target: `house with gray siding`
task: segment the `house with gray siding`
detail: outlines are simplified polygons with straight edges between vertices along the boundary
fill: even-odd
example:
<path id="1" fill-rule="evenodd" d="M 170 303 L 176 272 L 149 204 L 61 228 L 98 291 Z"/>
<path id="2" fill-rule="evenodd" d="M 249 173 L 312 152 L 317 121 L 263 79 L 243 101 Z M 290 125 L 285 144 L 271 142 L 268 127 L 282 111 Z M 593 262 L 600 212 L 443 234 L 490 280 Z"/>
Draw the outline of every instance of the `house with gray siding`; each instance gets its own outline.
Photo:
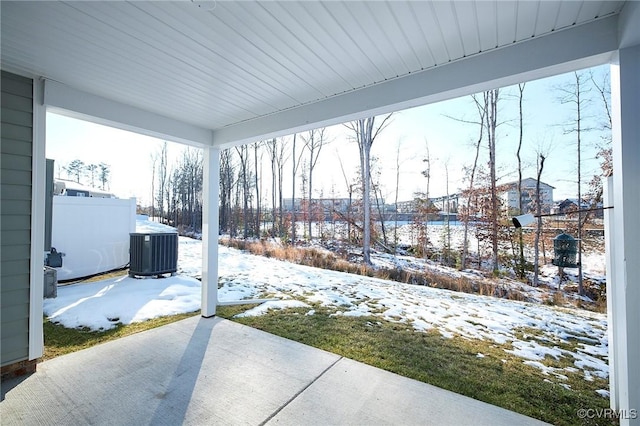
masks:
<path id="1" fill-rule="evenodd" d="M 1 77 L 1 124 L 0 167 L 1 171 L 0 192 L 1 201 L 0 206 L 1 270 L 0 304 L 1 340 L 0 349 L 3 380 L 7 375 L 25 373 L 35 370 L 36 358 L 41 354 L 30 349 L 30 332 L 38 330 L 30 330 L 31 292 L 32 210 L 33 122 L 33 80 L 3 71 Z"/>

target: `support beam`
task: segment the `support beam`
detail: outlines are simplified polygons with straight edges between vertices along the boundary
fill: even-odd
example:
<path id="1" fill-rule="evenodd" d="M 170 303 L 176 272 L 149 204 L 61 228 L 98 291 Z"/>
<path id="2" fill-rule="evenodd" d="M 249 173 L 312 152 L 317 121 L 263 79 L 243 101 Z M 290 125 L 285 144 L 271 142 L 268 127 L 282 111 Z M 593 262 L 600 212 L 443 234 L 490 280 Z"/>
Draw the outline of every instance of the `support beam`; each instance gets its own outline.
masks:
<path id="1" fill-rule="evenodd" d="M 614 372 L 615 396 L 618 404 L 616 408 L 627 414 L 620 419 L 620 425 L 640 425 L 640 308 L 640 263 L 637 258 L 640 251 L 640 226 L 638 226 L 638 214 L 640 210 L 640 169 L 637 164 L 640 157 L 640 121 L 637 116 L 640 106 L 640 45 L 618 50 L 618 62 L 611 67 L 612 116 L 613 121 L 614 205 L 613 213 L 615 226 L 613 240 L 615 279 L 612 296 L 615 309 L 612 313 L 615 341 L 609 343 L 615 345 Z"/>
<path id="2" fill-rule="evenodd" d="M 613 53 L 618 47 L 618 16 L 613 16 L 570 28 L 442 65 L 305 105 L 261 117 L 214 131 L 213 141 L 216 146 L 226 146 L 252 142 L 290 134 L 314 128 L 338 124 L 358 118 L 382 114 L 468 95 L 482 91 L 546 77 L 610 62 Z"/>
<path id="3" fill-rule="evenodd" d="M 46 111 L 43 101 L 43 81 L 34 79 L 33 86 L 32 171 L 31 218 L 30 277 L 29 332 L 29 361 L 41 357 L 44 352 L 43 325 L 42 319 L 43 311 L 43 296 L 44 276 L 43 272 L 44 260 L 45 206 L 46 171 Z"/>
<path id="4" fill-rule="evenodd" d="M 212 142 L 212 134 L 211 130 L 203 128 L 179 121 L 82 91 L 51 80 L 46 80 L 44 90 L 44 101 L 50 111 L 58 114 L 138 133 L 174 142 L 197 146 L 210 146 Z"/>
<path id="5" fill-rule="evenodd" d="M 608 354 L 610 401 L 610 407 L 615 410 L 619 410 L 619 403 L 618 392 L 620 368 L 616 359 L 618 355 L 616 344 L 619 339 L 618 335 L 617 318 L 619 299 L 615 294 L 616 288 L 615 283 L 618 282 L 616 263 L 615 265 L 616 256 L 614 251 L 615 247 L 615 235 L 620 232 L 617 228 L 614 216 L 614 211 L 607 208 L 604 212 L 605 240 L 606 276 L 607 310 L 608 324 L 608 339 L 609 343 Z M 615 206 L 614 193 L 615 193 L 614 186 L 613 177 L 608 177 L 603 184 L 604 191 L 603 198 L 605 206 Z"/>
<path id="6" fill-rule="evenodd" d="M 202 279 L 201 316 L 210 317 L 215 315 L 218 298 L 218 252 L 219 218 L 220 149 L 212 147 L 204 148 L 203 192 L 202 255 Z"/>

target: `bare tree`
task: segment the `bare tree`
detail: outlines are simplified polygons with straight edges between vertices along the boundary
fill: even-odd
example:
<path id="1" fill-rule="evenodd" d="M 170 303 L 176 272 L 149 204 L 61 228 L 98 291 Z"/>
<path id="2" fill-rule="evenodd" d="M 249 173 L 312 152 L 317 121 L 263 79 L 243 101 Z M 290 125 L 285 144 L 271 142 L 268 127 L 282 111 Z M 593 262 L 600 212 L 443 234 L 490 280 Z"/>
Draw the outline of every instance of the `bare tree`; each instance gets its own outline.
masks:
<path id="1" fill-rule="evenodd" d="M 479 121 L 475 123 L 479 128 L 479 133 L 478 138 L 475 144 L 475 155 L 473 164 L 470 170 L 468 170 L 469 186 L 466 195 L 466 210 L 463 216 L 464 223 L 463 240 L 463 250 L 461 262 L 461 268 L 465 270 L 467 266 L 468 250 L 468 233 L 469 223 L 472 213 L 472 207 L 475 203 L 474 199 L 474 189 L 475 179 L 480 151 L 481 143 L 483 139 L 484 121 L 486 110 L 475 94 L 471 97 L 474 101 L 479 117 Z"/>
<path id="2" fill-rule="evenodd" d="M 277 137 L 265 142 L 269 156 L 272 178 L 271 182 L 272 214 L 272 226 L 273 234 L 283 236 L 283 213 L 282 209 L 283 199 L 283 187 L 282 183 L 283 177 L 283 170 L 285 159 L 284 151 L 285 145 L 285 140 Z"/>
<path id="3" fill-rule="evenodd" d="M 537 170 L 536 193 L 536 209 L 537 223 L 534 246 L 534 286 L 539 286 L 539 245 L 542 228 L 542 219 L 541 215 L 542 201 L 540 195 L 540 181 L 544 166 L 545 156 L 541 153 L 539 153 L 539 158 Z"/>
<path id="4" fill-rule="evenodd" d="M 260 149 L 263 144 L 263 142 L 258 141 L 253 144 L 254 154 L 254 183 L 256 195 L 256 208 L 254 220 L 254 232 L 255 236 L 260 237 L 261 233 L 260 234 L 261 208 L 261 200 L 260 196 L 261 190 L 261 178 L 260 180 L 261 171 L 262 157 L 258 158 L 258 153 Z"/>
<path id="5" fill-rule="evenodd" d="M 518 214 L 523 214 L 522 197 L 522 166 L 521 151 L 523 140 L 523 132 L 524 128 L 523 121 L 523 103 L 525 83 L 523 83 L 518 85 L 519 94 L 518 98 L 519 106 L 519 135 L 518 146 L 516 154 L 518 165 L 518 180 L 517 184 L 518 208 Z M 525 275 L 524 241 L 523 243 L 523 230 L 521 226 L 518 230 L 519 246 L 518 276 L 523 279 Z"/>
<path id="6" fill-rule="evenodd" d="M 586 85 L 587 76 L 583 73 L 574 72 L 574 82 L 558 89 L 561 93 L 560 102 L 563 104 L 572 104 L 576 116 L 570 120 L 564 134 L 576 134 L 577 164 L 577 185 L 578 207 L 578 218 L 577 223 L 578 231 L 578 289 L 580 295 L 585 295 L 583 284 L 582 251 L 583 218 L 582 207 L 583 200 L 582 195 L 581 164 L 582 166 L 582 139 L 584 133 L 594 129 L 585 126 L 584 111 L 590 101 L 588 94 L 591 90 Z"/>
<path id="7" fill-rule="evenodd" d="M 346 214 L 347 230 L 347 241 L 351 242 L 352 238 L 352 228 L 351 230 L 353 220 L 352 215 L 352 204 L 353 192 L 354 184 L 350 182 L 345 171 L 343 163 L 341 157 L 337 152 L 337 156 L 340 166 L 345 183 L 348 194 L 348 202 Z"/>
<path id="8" fill-rule="evenodd" d="M 308 187 L 307 185 L 308 193 L 308 204 L 310 211 L 313 207 L 312 204 L 313 182 L 313 173 L 319 157 L 322 148 L 326 143 L 326 129 L 324 128 L 309 130 L 302 138 L 309 154 L 308 167 Z M 311 214 L 309 214 L 308 226 L 309 236 L 312 237 L 312 221 L 313 219 Z"/>
<path id="9" fill-rule="evenodd" d="M 430 155 L 429 145 L 427 140 L 425 138 L 426 157 L 422 160 L 426 164 L 426 168 L 421 172 L 426 179 L 426 191 L 424 197 L 424 202 L 426 203 L 424 207 L 425 211 L 425 216 L 423 225 L 424 229 L 424 233 L 422 253 L 426 258 L 428 251 L 429 240 L 428 231 L 429 211 L 431 210 L 430 191 L 431 167 L 431 163 L 432 159 Z"/>
<path id="10" fill-rule="evenodd" d="M 285 233 L 284 226 L 283 203 L 283 185 L 284 165 L 287 159 L 285 152 L 286 143 L 285 139 L 277 139 L 276 150 L 276 174 L 274 178 L 277 178 L 278 184 L 278 213 L 279 218 L 278 223 L 278 236 L 283 237 Z"/>
<path id="11" fill-rule="evenodd" d="M 394 217 L 394 243 L 394 254 L 398 253 L 397 252 L 398 240 L 398 236 L 397 232 L 398 228 L 398 203 L 400 180 L 400 164 L 401 166 L 400 158 L 401 140 L 398 140 L 396 148 L 396 157 L 395 162 L 396 172 L 395 189 L 394 208 L 395 212 Z"/>
<path id="12" fill-rule="evenodd" d="M 595 205 L 591 206 L 596 208 L 595 203 L 602 202 L 603 188 L 601 176 L 608 177 L 613 174 L 612 141 L 612 136 L 611 132 L 612 126 L 612 122 L 610 100 L 611 94 L 610 90 L 609 73 L 605 74 L 601 82 L 597 82 L 593 73 L 591 71 L 590 77 L 593 87 L 597 90 L 604 115 L 604 120 L 599 124 L 599 130 L 605 133 L 601 138 L 601 142 L 597 146 L 597 152 L 596 156 L 600 161 L 600 174 L 596 174 L 589 183 L 590 189 L 590 197 Z"/>
<path id="13" fill-rule="evenodd" d="M 498 252 L 498 198 L 496 184 L 496 132 L 498 124 L 497 118 L 498 112 L 499 89 L 494 89 L 484 92 L 485 122 L 486 127 L 489 152 L 489 166 L 490 176 L 489 178 L 491 207 L 490 218 L 492 253 L 492 268 L 495 274 L 499 269 Z"/>
<path id="14" fill-rule="evenodd" d="M 385 250 L 389 252 L 389 248 L 387 235 L 385 221 L 384 202 L 384 198 L 382 192 L 382 188 L 380 182 L 380 177 L 381 173 L 380 170 L 376 170 L 376 173 L 371 173 L 372 177 L 371 186 L 373 190 L 376 206 L 377 213 L 379 218 L 381 229 L 383 239 L 381 244 L 379 240 L 378 243 L 383 245 Z M 378 162 L 373 159 L 374 164 Z M 376 177 L 375 181 L 373 178 L 374 174 Z"/>
<path id="15" fill-rule="evenodd" d="M 299 166 L 302 158 L 303 150 L 296 157 L 296 146 L 297 134 L 294 134 L 292 144 L 292 243 L 295 244 L 296 240 L 296 209 L 295 204 L 296 182 L 296 178 Z"/>
<path id="16" fill-rule="evenodd" d="M 354 138 L 358 145 L 360 156 L 360 166 L 362 178 L 363 228 L 363 260 L 365 264 L 371 264 L 370 255 L 371 231 L 370 212 L 371 214 L 370 197 L 371 176 L 370 167 L 370 158 L 371 148 L 376 138 L 380 133 L 388 124 L 392 114 L 389 114 L 383 118 L 379 125 L 376 128 L 375 121 L 376 117 L 371 117 L 364 119 L 360 119 L 344 125 L 354 133 Z"/>
<path id="17" fill-rule="evenodd" d="M 157 184 L 157 192 L 155 195 L 161 221 L 165 216 L 164 203 L 167 183 L 169 179 L 168 169 L 167 146 L 167 142 L 165 141 L 158 152 L 155 153 Z"/>
<path id="18" fill-rule="evenodd" d="M 449 161 L 448 159 L 444 161 L 445 175 L 445 179 L 446 201 L 443 207 L 446 213 L 445 228 L 444 226 L 442 238 L 443 242 L 443 257 L 444 263 L 448 265 L 450 264 L 451 244 L 450 214 L 451 208 L 450 202 L 449 185 L 449 180 L 448 165 Z"/>
<path id="19" fill-rule="evenodd" d="M 243 204 L 243 237 L 244 239 L 248 238 L 249 232 L 249 198 L 250 196 L 249 191 L 250 187 L 248 169 L 249 154 L 247 145 L 242 145 L 235 148 L 240 160 L 240 168 L 239 173 L 242 184 Z"/>
<path id="20" fill-rule="evenodd" d="M 221 151 L 220 160 L 220 229 L 227 232 L 232 236 L 234 234 L 232 222 L 232 194 L 234 182 L 235 169 L 233 162 L 233 157 L 231 149 L 225 149 Z"/>
<path id="21" fill-rule="evenodd" d="M 150 156 L 152 169 L 151 186 L 151 208 L 150 215 L 152 218 L 155 217 L 155 188 L 156 172 L 158 159 L 157 158 L 157 153 L 152 153 Z"/>

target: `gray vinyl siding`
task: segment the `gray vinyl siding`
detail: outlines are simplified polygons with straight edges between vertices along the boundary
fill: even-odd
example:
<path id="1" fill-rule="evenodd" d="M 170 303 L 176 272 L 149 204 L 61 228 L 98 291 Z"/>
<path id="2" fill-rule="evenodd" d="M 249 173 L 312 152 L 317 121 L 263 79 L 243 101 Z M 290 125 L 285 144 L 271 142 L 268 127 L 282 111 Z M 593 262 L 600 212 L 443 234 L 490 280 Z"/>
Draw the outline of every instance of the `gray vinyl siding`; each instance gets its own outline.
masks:
<path id="1" fill-rule="evenodd" d="M 31 191 L 33 132 L 33 105 L 32 101 L 33 83 L 31 79 L 26 78 L 2 71 L 1 80 L 1 103 L 0 118 L 1 122 L 0 169 L 0 284 L 1 362 L 2 366 L 28 359 L 29 346 L 30 261 L 31 241 Z"/>

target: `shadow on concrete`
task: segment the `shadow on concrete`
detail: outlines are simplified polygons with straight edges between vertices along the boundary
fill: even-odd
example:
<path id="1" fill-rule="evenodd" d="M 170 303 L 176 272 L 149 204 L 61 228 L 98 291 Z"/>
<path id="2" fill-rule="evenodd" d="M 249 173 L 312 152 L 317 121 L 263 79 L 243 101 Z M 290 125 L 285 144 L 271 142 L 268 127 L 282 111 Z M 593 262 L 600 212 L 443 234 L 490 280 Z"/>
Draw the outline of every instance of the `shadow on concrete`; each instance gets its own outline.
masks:
<path id="1" fill-rule="evenodd" d="M 156 395 L 160 402 L 155 412 L 150 424 L 162 424 L 168 422 L 181 425 L 185 419 L 187 410 L 192 397 L 195 386 L 202 367 L 205 354 L 214 328 L 219 322 L 200 317 L 191 337 L 165 391 Z"/>
<path id="2" fill-rule="evenodd" d="M 0 402 L 5 400 L 6 394 L 12 390 L 26 380 L 36 372 L 33 372 L 11 379 L 5 381 L 0 384 Z"/>

